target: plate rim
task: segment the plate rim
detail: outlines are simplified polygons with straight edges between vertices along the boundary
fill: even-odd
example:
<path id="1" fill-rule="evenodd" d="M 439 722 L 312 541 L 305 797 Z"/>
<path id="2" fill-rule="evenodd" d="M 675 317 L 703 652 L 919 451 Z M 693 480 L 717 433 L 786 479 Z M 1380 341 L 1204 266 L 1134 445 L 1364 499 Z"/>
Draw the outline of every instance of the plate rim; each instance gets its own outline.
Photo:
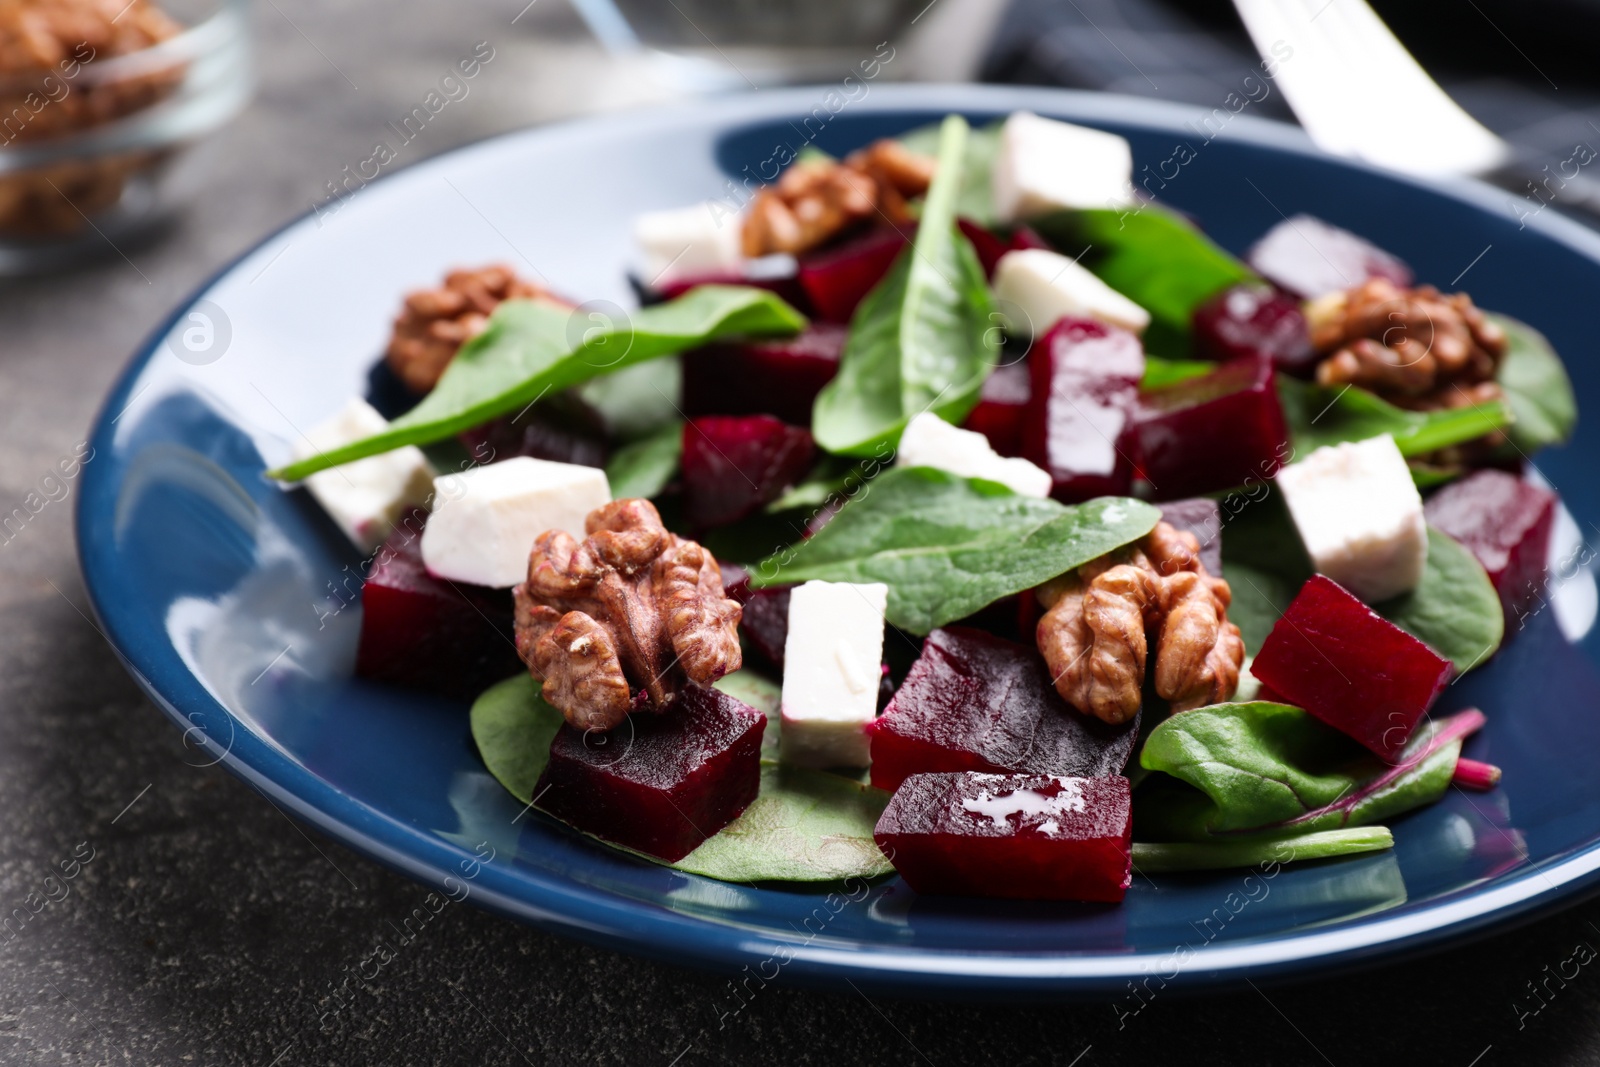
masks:
<path id="1" fill-rule="evenodd" d="M 1170 963 L 1176 950 L 1076 955 L 901 948 L 844 938 L 793 938 L 698 918 L 643 901 L 595 893 L 567 880 L 525 870 L 515 875 L 487 862 L 468 887 L 462 876 L 473 853 L 338 791 L 249 731 L 188 670 L 166 670 L 143 649 L 171 642 L 151 636 L 102 596 L 112 553 L 94 546 L 99 513 L 88 506 L 106 469 L 90 462 L 73 506 L 77 553 L 91 608 L 113 651 L 145 694 L 190 737 L 200 711 L 221 712 L 236 727 L 226 748 L 201 729 L 198 744 L 275 806 L 287 810 L 348 847 L 423 884 L 458 893 L 503 916 L 626 953 L 709 969 L 731 969 L 788 953 L 783 979 L 812 987 L 857 982 L 882 991 L 925 996 L 1103 996 Z M 1546 866 L 1531 866 L 1509 881 L 1403 915 L 1362 917 L 1331 929 L 1268 935 L 1194 949 L 1164 989 L 1242 985 L 1253 978 L 1290 978 L 1315 968 L 1330 973 L 1434 948 L 1446 940 L 1516 925 L 1600 891 L 1599 832 L 1588 845 Z M 1035 87 L 884 84 L 850 106 L 857 112 L 1053 110 L 1165 132 L 1205 109 L 1122 95 Z M 420 179 L 457 158 L 513 140 L 549 140 L 585 134 L 619 135 L 672 120 L 719 129 L 807 109 L 834 86 L 821 85 L 697 99 L 522 128 L 442 152 L 371 182 Z M 1237 114 L 1215 139 L 1260 145 L 1398 181 L 1503 216 L 1506 193 L 1467 179 L 1418 179 L 1317 151 L 1298 126 Z M 113 445 L 115 410 L 128 403 L 131 387 L 189 308 L 260 249 L 315 216 L 310 209 L 285 222 L 221 266 L 185 296 L 135 349 L 94 417 L 88 439 L 95 452 Z M 1556 213 L 1540 211 L 1522 224 L 1600 263 L 1600 234 Z"/>

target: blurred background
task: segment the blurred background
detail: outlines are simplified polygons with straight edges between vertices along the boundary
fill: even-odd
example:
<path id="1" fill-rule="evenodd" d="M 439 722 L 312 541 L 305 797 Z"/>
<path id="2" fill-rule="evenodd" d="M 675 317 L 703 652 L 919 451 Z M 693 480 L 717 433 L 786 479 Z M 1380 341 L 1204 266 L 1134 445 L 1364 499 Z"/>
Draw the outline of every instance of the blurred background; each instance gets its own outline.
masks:
<path id="1" fill-rule="evenodd" d="M 1476 946 L 1350 980 L 1332 979 L 1275 993 L 1159 1003 L 1126 1030 L 1109 1007 L 927 1006 L 776 989 L 698 1047 L 729 976 L 689 974 L 556 939 L 471 909 L 450 909 L 421 951 L 388 970 L 376 993 L 329 1021 L 317 1006 L 345 963 L 360 959 L 379 924 L 415 905 L 421 888 L 302 828 L 220 768 L 194 766 L 196 755 L 141 696 L 94 627 L 73 555 L 70 502 L 53 503 L 0 555 L 0 899 L 20 899 L 81 842 L 94 853 L 70 895 L 15 941 L 0 938 L 0 1062 L 33 1063 L 949 1063 L 1110 1063 L 1181 1054 L 1185 1062 L 1475 1062 L 1498 1043 L 1509 1062 L 1594 1062 L 1600 989 L 1575 983 L 1531 1026 L 1511 1009 L 1526 980 L 1600 930 L 1583 907 Z M 652 103 L 836 79 L 882 42 L 892 48 L 886 80 L 1009 82 L 1100 89 L 1213 108 L 1260 60 L 1227 0 L 853 0 L 831 3 L 766 0 L 186 0 L 166 6 L 176 22 L 130 28 L 116 11 L 94 63 L 49 53 L 87 2 L 0 3 L 0 189 L 0 494 L 19 501 L 57 457 L 74 450 L 123 362 L 178 301 L 271 231 L 327 202 L 349 167 L 368 156 L 464 56 L 478 54 L 483 70 L 399 150 L 387 172 L 504 131 Z M 1578 142 L 1600 143 L 1600 4 L 1584 0 L 1473 0 L 1447 5 L 1389 0 L 1373 4 L 1432 75 L 1474 116 L 1534 158 L 1563 159 Z M 33 108 L 16 78 L 47 55 L 56 77 L 81 91 Z M 1292 122 L 1278 92 L 1251 113 Z"/>

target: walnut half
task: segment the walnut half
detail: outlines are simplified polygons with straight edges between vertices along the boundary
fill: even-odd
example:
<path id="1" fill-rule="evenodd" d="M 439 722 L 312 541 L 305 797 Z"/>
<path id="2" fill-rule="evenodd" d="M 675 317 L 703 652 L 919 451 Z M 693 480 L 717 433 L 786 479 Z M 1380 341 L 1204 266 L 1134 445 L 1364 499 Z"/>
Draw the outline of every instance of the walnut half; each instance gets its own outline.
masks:
<path id="1" fill-rule="evenodd" d="M 494 265 L 448 272 L 441 287 L 414 291 L 406 295 L 400 315 L 396 318 L 385 358 L 390 367 L 412 393 L 425 394 L 433 389 L 462 344 L 484 330 L 493 311 L 506 299 L 552 298 L 547 289 L 519 277 L 509 266 Z"/>
<path id="2" fill-rule="evenodd" d="M 823 159 L 798 162 L 773 185 L 758 190 L 742 228 L 743 254 L 753 258 L 775 253 L 799 254 L 821 246 L 856 226 L 870 223 L 904 227 L 914 220 L 906 201 L 926 193 L 934 172 L 934 160 L 911 152 L 894 140 L 885 139 L 852 153 L 842 161 Z"/>
<path id="3" fill-rule="evenodd" d="M 1369 389 L 1398 405 L 1422 409 L 1443 406 L 1458 386 L 1471 386 L 1493 381 L 1507 343 L 1503 330 L 1483 315 L 1466 293 L 1443 294 L 1431 285 L 1404 290 L 1382 277 L 1370 279 L 1346 291 L 1333 293 L 1308 303 L 1306 313 L 1313 346 L 1323 358 L 1317 369 L 1317 382 L 1323 386 L 1357 385 Z"/>
<path id="4" fill-rule="evenodd" d="M 686 682 L 707 685 L 742 666 L 737 627 L 742 608 L 725 596 L 717 561 L 702 546 L 666 531 L 655 508 L 647 499 L 615 499 L 587 515 L 583 543 L 563 531 L 547 531 L 538 537 L 530 555 L 527 580 L 514 591 L 517 649 L 535 679 L 543 681 L 543 695 L 575 728 L 607 730 L 619 724 L 633 710 L 661 711 Z"/>
<path id="5" fill-rule="evenodd" d="M 1244 652 L 1240 630 L 1225 617 L 1232 593 L 1226 580 L 1210 576 L 1199 558 L 1199 543 L 1193 534 L 1162 523 L 1133 547 L 1100 558 L 1040 588 L 1038 595 L 1049 609 L 1037 625 L 1036 639 L 1062 697 L 1079 710 L 1113 724 L 1128 721 L 1140 708 L 1152 635 L 1155 643 L 1154 689 L 1177 712 L 1229 699 L 1236 689 Z"/>

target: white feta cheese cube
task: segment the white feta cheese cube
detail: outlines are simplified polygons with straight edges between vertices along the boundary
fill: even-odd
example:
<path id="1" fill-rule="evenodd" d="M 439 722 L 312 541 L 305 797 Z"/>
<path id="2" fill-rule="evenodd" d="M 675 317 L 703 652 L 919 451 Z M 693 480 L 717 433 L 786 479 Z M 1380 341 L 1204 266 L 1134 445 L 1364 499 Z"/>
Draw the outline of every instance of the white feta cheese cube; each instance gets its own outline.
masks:
<path id="1" fill-rule="evenodd" d="M 1323 447 L 1276 473 L 1277 482 L 1315 569 L 1371 604 L 1417 587 L 1427 559 L 1427 535 L 1422 502 L 1406 463 L 1392 437 L 1385 435 L 1358 442 Z"/>
<path id="2" fill-rule="evenodd" d="M 361 552 L 372 552 L 386 539 L 396 523 L 411 508 L 426 505 L 433 487 L 434 471 L 423 453 L 412 445 L 314 473 L 304 481 L 305 488 Z M 303 460 L 387 430 L 389 422 L 365 401 L 354 397 L 334 416 L 310 429 L 294 447 L 294 459 Z"/>
<path id="3" fill-rule="evenodd" d="M 644 213 L 635 218 L 635 238 L 645 255 L 645 282 L 653 287 L 676 279 L 722 273 L 741 273 L 743 265 L 741 246 L 742 221 L 739 214 L 720 201 L 708 201 L 684 208 Z"/>
<path id="4" fill-rule="evenodd" d="M 1070 316 L 1093 319 L 1141 334 L 1151 322 L 1148 312 L 1069 257 L 1046 249 L 1024 249 L 1007 252 L 998 261 L 993 278 L 993 289 L 1008 331 L 1021 338 L 1044 334 L 1063 317 Z"/>
<path id="5" fill-rule="evenodd" d="M 864 728 L 876 717 L 888 588 L 882 583 L 863 584 L 808 581 L 791 591 L 782 688 L 780 749 L 783 762 L 811 768 L 864 767 L 870 763 L 869 740 Z"/>
<path id="6" fill-rule="evenodd" d="M 1127 141 L 1120 136 L 1019 111 L 1010 115 L 1000 130 L 998 152 L 991 173 L 992 196 L 1001 220 L 1014 223 L 1064 208 L 1118 208 L 1132 204 L 1132 155 Z"/>
<path id="7" fill-rule="evenodd" d="M 587 513 L 611 500 L 609 485 L 603 469 L 523 457 L 517 457 L 436 478 L 434 510 L 424 530 L 420 546 L 424 563 L 431 573 L 450 580 L 500 588 L 516 586 L 526 578 L 529 555 L 537 536 L 551 529 L 563 530 L 582 540 Z"/>
<path id="8" fill-rule="evenodd" d="M 924 466 L 936 468 L 967 478 L 981 478 L 1000 483 L 1023 495 L 1043 498 L 1049 496 L 1053 481 L 1049 473 L 1025 459 L 1001 457 L 992 447 L 985 435 L 956 427 L 931 412 L 923 412 L 912 418 L 903 432 L 898 446 L 895 465 L 899 467 Z"/>

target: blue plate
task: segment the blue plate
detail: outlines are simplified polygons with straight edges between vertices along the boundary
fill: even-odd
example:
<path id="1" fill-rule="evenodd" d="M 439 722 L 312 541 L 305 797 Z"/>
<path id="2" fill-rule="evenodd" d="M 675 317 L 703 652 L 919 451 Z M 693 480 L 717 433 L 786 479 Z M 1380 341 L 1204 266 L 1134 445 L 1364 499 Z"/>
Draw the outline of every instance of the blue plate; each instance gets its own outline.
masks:
<path id="1" fill-rule="evenodd" d="M 626 951 L 726 970 L 927 995 L 1125 995 L 1129 979 L 1197 986 L 1347 965 L 1458 939 L 1590 891 L 1600 868 L 1600 779 L 1588 764 L 1600 747 L 1593 584 L 1583 549 L 1559 570 L 1544 608 L 1492 663 L 1448 690 L 1440 711 L 1480 704 L 1490 723 L 1468 752 L 1505 768 L 1504 786 L 1489 795 L 1452 791 L 1441 804 L 1396 821 L 1392 853 L 1277 870 L 1136 880 L 1123 907 L 1026 905 L 918 898 L 897 881 L 825 891 L 725 885 L 611 852 L 524 811 L 483 769 L 469 737 L 464 705 L 353 681 L 349 670 L 359 619 L 359 561 L 309 502 L 262 479 L 299 434 L 365 388 L 403 291 L 434 282 L 446 266 L 504 260 L 570 294 L 629 303 L 630 223 L 636 213 L 722 195 L 806 138 L 834 154 L 958 110 L 980 121 L 1023 107 L 1124 134 L 1153 193 L 1197 218 L 1221 244 L 1238 251 L 1284 215 L 1307 210 L 1392 248 L 1428 280 L 1538 325 L 1565 356 L 1588 411 L 1600 411 L 1600 379 L 1589 353 L 1600 274 L 1600 237 L 1547 213 L 1478 186 L 1428 186 L 1320 156 L 1291 128 L 1107 96 L 991 88 L 873 87 L 852 103 L 824 89 L 764 93 L 519 133 L 437 158 L 323 204 L 230 266 L 152 338 L 114 389 L 95 427 L 76 518 L 82 568 L 104 628 L 134 675 L 207 761 L 220 761 L 284 808 L 372 858 L 503 914 Z M 1600 512 L 1592 466 L 1598 440 L 1590 420 L 1571 447 L 1538 458 L 1584 532 Z"/>

